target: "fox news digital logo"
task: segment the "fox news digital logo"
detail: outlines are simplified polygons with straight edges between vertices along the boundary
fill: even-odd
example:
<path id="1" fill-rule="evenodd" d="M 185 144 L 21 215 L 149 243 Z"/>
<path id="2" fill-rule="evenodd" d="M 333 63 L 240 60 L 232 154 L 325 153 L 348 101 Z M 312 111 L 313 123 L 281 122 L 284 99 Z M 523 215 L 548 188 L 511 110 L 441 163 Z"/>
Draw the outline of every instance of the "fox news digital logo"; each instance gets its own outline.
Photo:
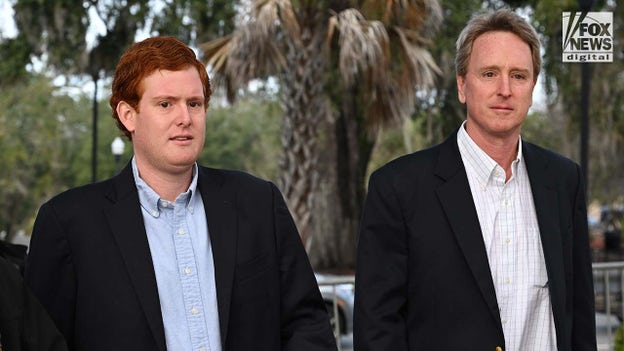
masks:
<path id="1" fill-rule="evenodd" d="M 613 62 L 613 17 L 611 12 L 563 12 L 562 17 L 562 37 L 563 41 L 562 62 Z"/>

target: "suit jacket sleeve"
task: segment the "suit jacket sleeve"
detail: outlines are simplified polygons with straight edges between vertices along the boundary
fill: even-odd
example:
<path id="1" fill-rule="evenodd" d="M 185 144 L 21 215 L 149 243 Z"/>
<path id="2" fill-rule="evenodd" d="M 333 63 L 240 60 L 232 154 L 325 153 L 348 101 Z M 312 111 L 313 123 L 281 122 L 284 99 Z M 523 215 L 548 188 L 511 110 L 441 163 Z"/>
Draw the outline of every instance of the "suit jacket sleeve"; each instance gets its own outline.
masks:
<path id="1" fill-rule="evenodd" d="M 591 260 L 588 229 L 585 189 L 582 179 L 580 167 L 576 167 L 578 183 L 574 204 L 573 256 L 574 262 L 573 281 L 574 281 L 572 329 L 571 333 L 572 339 L 572 350 L 579 351 L 595 351 L 597 347 L 596 343 L 595 310 L 594 306 L 595 300 L 593 286 L 593 275 L 591 267 Z"/>
<path id="2" fill-rule="evenodd" d="M 378 172 L 371 174 L 367 197 L 365 201 L 359 234 L 357 262 L 354 321 L 354 347 L 359 351 L 387 350 L 400 351 L 408 351 L 405 315 L 407 299 L 407 247 L 405 226 L 399 196 L 389 177 L 384 177 Z"/>
<path id="3" fill-rule="evenodd" d="M 40 209 L 35 222 L 31 239 L 28 257 L 26 262 L 25 281 L 30 288 L 50 315 L 58 328 L 67 340 L 73 340 L 74 330 L 75 286 L 75 276 L 70 247 L 51 203 L 46 203 Z M 73 345 L 68 345 L 71 349 Z"/>
<path id="4" fill-rule="evenodd" d="M 272 185 L 274 208 L 274 214 L 276 221 L 276 246 L 279 257 L 281 309 L 281 325 L 282 351 L 322 351 L 336 350 L 336 345 L 329 321 L 329 317 L 310 264 L 294 222 L 281 194 L 276 187 Z"/>

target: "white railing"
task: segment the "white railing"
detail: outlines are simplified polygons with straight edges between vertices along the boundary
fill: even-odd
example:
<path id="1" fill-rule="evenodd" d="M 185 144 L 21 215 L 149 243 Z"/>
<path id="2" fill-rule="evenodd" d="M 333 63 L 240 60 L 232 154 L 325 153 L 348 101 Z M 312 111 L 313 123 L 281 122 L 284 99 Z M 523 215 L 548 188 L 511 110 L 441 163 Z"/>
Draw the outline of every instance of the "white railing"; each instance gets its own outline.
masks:
<path id="1" fill-rule="evenodd" d="M 348 285 L 355 286 L 355 276 L 337 276 L 335 277 L 328 277 L 318 282 L 319 287 L 322 287 L 326 286 L 331 287 L 332 305 L 332 324 L 334 328 L 334 333 L 336 340 L 338 351 L 342 351 L 343 347 L 342 345 L 344 336 L 341 332 L 342 328 L 339 307 L 339 298 L 338 287 L 342 285 Z M 352 306 L 349 302 L 342 308 L 351 308 Z"/>
<path id="2" fill-rule="evenodd" d="M 603 345 L 602 350 L 611 350 L 614 339 L 614 330 L 616 330 L 624 316 L 624 305 L 622 302 L 622 293 L 624 290 L 624 262 L 619 261 L 617 262 L 598 262 L 592 264 L 594 285 L 596 310 L 601 318 L 597 323 L 597 329 L 600 328 L 598 335 L 598 342 L 599 346 Z"/>

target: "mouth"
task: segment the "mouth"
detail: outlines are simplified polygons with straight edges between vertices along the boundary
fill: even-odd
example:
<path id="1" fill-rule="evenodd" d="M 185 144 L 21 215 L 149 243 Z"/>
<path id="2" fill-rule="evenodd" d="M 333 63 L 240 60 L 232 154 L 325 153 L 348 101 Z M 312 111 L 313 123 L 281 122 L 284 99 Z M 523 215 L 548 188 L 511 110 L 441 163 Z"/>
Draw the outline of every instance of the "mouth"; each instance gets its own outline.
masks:
<path id="1" fill-rule="evenodd" d="M 506 105 L 495 105 L 497 106 L 492 106 L 491 109 L 504 112 L 508 111 L 512 111 L 515 110 L 511 107 Z"/>
<path id="2" fill-rule="evenodd" d="M 177 141 L 188 141 L 194 139 L 190 136 L 178 136 L 170 138 L 170 140 Z"/>

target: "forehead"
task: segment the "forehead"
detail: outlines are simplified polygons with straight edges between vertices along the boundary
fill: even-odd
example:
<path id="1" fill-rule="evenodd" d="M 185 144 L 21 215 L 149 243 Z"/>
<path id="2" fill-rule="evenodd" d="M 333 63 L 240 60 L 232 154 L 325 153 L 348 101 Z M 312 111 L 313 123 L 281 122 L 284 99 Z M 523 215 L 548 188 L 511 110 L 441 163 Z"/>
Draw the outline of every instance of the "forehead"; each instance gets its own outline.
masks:
<path id="1" fill-rule="evenodd" d="M 142 95 L 147 92 L 154 94 L 168 94 L 172 96 L 182 94 L 194 94 L 203 95 L 203 85 L 199 73 L 195 67 L 190 66 L 179 70 L 166 70 L 162 69 L 154 71 L 144 77 L 141 82 L 141 88 Z"/>
<path id="2" fill-rule="evenodd" d="M 529 45 L 514 33 L 503 31 L 492 31 L 479 35 L 473 43 L 469 63 L 469 67 L 476 68 L 486 66 L 511 66 L 524 69 L 533 70 L 531 49 Z"/>

